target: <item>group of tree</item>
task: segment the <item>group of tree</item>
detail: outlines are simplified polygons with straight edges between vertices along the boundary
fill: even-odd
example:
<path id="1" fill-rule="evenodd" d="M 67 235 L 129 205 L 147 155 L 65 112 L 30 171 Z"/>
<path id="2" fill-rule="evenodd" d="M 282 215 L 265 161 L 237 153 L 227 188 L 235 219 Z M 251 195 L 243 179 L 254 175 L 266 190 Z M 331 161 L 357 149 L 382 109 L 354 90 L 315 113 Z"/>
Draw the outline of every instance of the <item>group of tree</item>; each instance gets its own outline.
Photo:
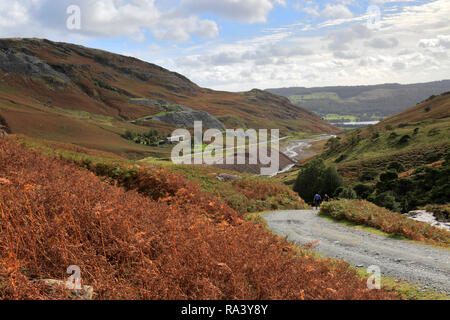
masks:
<path id="1" fill-rule="evenodd" d="M 123 136 L 125 139 L 133 141 L 138 144 L 152 146 L 156 147 L 166 142 L 165 137 L 159 135 L 158 131 L 156 130 L 150 130 L 149 132 L 145 133 L 138 133 L 127 130 Z"/>

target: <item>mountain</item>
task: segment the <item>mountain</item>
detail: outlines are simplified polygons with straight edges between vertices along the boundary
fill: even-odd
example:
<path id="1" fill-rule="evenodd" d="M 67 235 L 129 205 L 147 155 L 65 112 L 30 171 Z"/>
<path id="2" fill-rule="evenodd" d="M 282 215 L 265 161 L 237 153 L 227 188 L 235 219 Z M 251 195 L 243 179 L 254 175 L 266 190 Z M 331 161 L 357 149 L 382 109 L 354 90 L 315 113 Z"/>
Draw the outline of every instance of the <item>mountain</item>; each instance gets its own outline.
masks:
<path id="1" fill-rule="evenodd" d="M 368 86 L 360 86 L 308 88 L 298 87 L 294 88 L 266 89 L 269 92 L 287 97 L 295 104 L 317 113 L 323 117 L 334 122 L 346 120 L 372 120 L 386 117 L 401 112 L 409 107 L 418 103 L 433 95 L 437 95 L 450 90 L 450 80 L 407 85 L 395 84 L 387 84 Z"/>
<path id="2" fill-rule="evenodd" d="M 207 127 L 230 128 L 279 128 L 283 134 L 303 132 L 326 133 L 338 133 L 339 129 L 322 120 L 315 114 L 292 104 L 286 98 L 256 89 L 249 92 L 237 93 L 222 92 L 201 88 L 182 75 L 134 58 L 66 43 L 57 43 L 40 39 L 0 39 L 0 113 L 11 132 L 39 138 L 72 143 L 86 147 L 108 151 L 128 156 L 157 155 L 167 155 L 169 149 L 154 148 L 128 141 L 121 136 L 127 131 L 143 132 L 150 129 L 157 130 L 160 136 L 164 137 L 180 126 L 190 127 L 195 120 L 204 120 Z"/>

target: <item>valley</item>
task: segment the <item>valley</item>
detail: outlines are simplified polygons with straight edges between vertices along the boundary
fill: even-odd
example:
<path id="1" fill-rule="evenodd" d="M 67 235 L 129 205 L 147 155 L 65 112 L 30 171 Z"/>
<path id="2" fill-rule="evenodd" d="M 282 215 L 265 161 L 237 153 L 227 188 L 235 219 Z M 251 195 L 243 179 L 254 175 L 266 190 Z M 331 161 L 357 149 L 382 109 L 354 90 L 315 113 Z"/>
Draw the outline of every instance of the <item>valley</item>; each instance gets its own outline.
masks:
<path id="1" fill-rule="evenodd" d="M 39 279 L 60 279 L 62 270 L 54 264 L 74 264 L 82 267 L 96 299 L 393 299 L 448 298 L 447 255 L 450 238 L 448 231 L 400 214 L 418 209 L 429 210 L 439 219 L 447 219 L 450 95 L 438 94 L 400 113 L 387 117 L 390 109 L 375 98 L 396 96 L 397 85 L 387 86 L 375 96 L 371 88 L 299 91 L 288 98 L 257 89 L 238 93 L 218 91 L 200 87 L 182 75 L 137 59 L 81 46 L 40 39 L 0 39 L 0 210 L 0 239 L 2 243 L 0 266 L 0 296 L 19 299 L 67 299 L 67 292 L 41 289 Z M 259 151 L 257 164 L 177 164 L 171 154 L 178 141 L 174 132 L 191 146 L 190 159 L 203 154 L 227 129 L 255 129 L 255 138 L 261 138 L 263 130 L 280 129 L 279 147 L 264 156 L 259 148 L 273 138 L 244 142 L 244 158 L 248 161 L 253 146 Z M 422 288 L 426 282 L 433 294 L 407 296 L 396 286 L 385 286 L 375 291 L 367 288 L 367 275 L 354 268 L 366 268 L 374 264 L 382 264 L 383 276 L 404 279 Z M 360 94 L 381 108 L 371 115 L 361 106 L 359 115 L 352 110 L 326 110 L 324 119 L 304 105 L 308 101 L 334 101 L 359 104 Z M 279 165 L 274 174 L 263 176 L 260 170 L 268 165 L 260 160 L 273 155 L 273 151 L 279 154 Z M 319 215 L 309 209 L 315 192 L 330 194 L 331 201 L 322 204 Z M 425 93 L 420 86 L 406 89 L 412 100 Z M 216 129 L 214 139 L 197 143 L 193 137 L 203 139 L 209 129 Z M 224 150 L 234 161 L 238 158 L 238 148 L 234 146 Z M 354 128 L 345 122 L 364 122 L 362 128 Z M 430 85 L 432 91 L 448 84 L 444 82 Z M 201 131 L 195 133 L 194 123 L 202 121 Z M 100 270 L 104 276 L 97 278 L 92 275 Z M 342 101 L 343 91 L 350 100 Z"/>

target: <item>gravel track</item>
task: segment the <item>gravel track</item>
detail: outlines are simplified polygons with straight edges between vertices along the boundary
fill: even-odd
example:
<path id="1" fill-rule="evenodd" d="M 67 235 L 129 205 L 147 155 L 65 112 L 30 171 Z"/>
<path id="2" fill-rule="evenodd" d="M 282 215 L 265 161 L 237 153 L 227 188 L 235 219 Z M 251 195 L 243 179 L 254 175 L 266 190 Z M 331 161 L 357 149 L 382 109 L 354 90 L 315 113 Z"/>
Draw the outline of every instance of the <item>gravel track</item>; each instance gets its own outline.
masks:
<path id="1" fill-rule="evenodd" d="M 342 225 L 318 216 L 317 211 L 309 210 L 299 210 L 297 211 L 285 211 L 270 213 L 264 215 L 270 229 L 280 236 L 287 236 L 289 240 L 304 244 L 319 240 L 319 246 L 314 250 L 324 256 L 338 258 L 345 260 L 354 266 L 367 268 L 372 265 L 380 267 L 383 276 L 387 276 L 405 280 L 411 283 L 417 284 L 421 288 L 444 292 L 450 295 L 450 250 L 442 249 L 426 245 L 391 238 L 371 233 L 355 228 Z"/>

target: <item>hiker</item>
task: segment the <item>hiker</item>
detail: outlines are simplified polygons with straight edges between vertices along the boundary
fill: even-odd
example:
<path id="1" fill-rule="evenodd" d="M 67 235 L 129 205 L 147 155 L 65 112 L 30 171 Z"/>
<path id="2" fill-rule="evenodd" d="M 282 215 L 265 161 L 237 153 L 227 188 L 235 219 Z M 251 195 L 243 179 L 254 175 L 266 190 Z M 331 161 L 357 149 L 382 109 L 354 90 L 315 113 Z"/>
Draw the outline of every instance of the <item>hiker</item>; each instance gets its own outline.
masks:
<path id="1" fill-rule="evenodd" d="M 315 195 L 313 200 L 316 211 L 317 210 L 319 209 L 321 202 L 322 199 L 319 193 L 315 193 L 317 194 Z"/>
<path id="2" fill-rule="evenodd" d="M 326 194 L 325 193 L 324 200 L 325 202 L 329 202 L 330 201 L 330 197 Z"/>

